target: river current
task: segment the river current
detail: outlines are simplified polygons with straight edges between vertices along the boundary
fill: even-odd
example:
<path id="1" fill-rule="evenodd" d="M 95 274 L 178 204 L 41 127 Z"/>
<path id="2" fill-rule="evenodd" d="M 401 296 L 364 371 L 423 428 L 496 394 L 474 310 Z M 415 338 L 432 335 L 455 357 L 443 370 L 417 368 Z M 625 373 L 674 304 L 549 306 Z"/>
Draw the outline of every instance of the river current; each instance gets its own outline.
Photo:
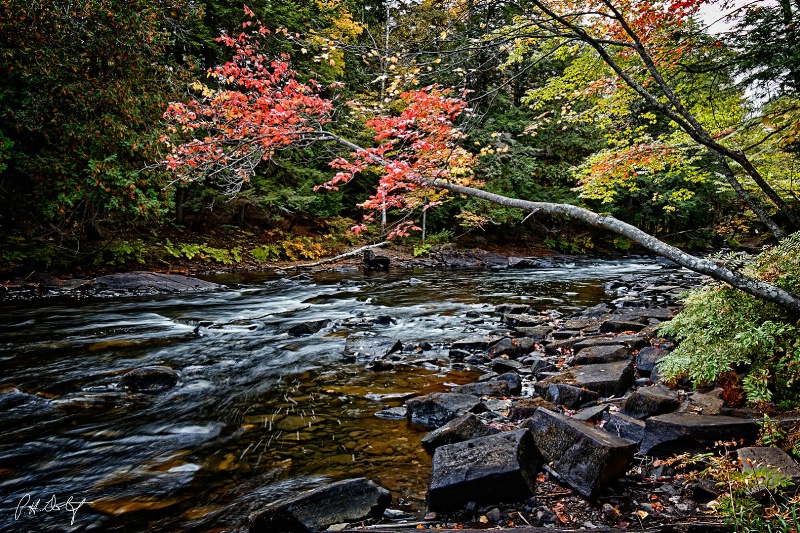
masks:
<path id="1" fill-rule="evenodd" d="M 447 356 L 449 342 L 500 328 L 493 306 L 503 303 L 524 303 L 541 310 L 568 312 L 609 300 L 602 283 L 629 274 L 655 273 L 662 268 L 649 257 L 618 260 L 557 261 L 552 268 L 497 271 L 457 271 L 323 272 L 283 280 L 274 274 L 205 276 L 226 288 L 212 292 L 163 296 L 78 299 L 57 297 L 0 305 L 0 531 L 220 531 L 240 528 L 251 511 L 291 494 L 335 480 L 364 476 L 391 490 L 396 504 L 422 512 L 431 459 L 418 444 L 426 429 L 374 416 L 379 410 L 402 405 L 409 394 L 433 392 L 477 379 L 479 372 L 451 368 Z M 398 365 L 388 372 L 365 371 L 363 362 L 346 362 L 342 356 L 347 335 L 363 330 L 399 339 L 413 364 Z M 158 393 L 134 393 L 118 388 L 119 377 L 132 368 L 164 364 L 179 372 L 178 386 Z M 329 318 L 332 325 L 313 336 L 291 337 L 286 330 L 295 324 Z M 414 349 L 423 340 L 432 346 L 424 351 Z"/>

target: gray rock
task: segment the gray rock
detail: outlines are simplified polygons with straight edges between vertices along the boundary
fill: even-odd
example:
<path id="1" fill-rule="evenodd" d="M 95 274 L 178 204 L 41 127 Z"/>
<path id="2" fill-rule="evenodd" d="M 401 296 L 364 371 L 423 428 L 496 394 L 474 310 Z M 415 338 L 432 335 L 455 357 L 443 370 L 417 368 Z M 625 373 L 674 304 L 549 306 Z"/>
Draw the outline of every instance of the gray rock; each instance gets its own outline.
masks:
<path id="1" fill-rule="evenodd" d="M 531 308 L 530 305 L 522 304 L 502 304 L 495 307 L 495 313 L 503 315 L 506 314 L 524 314 L 529 312 Z"/>
<path id="2" fill-rule="evenodd" d="M 568 352 L 573 349 L 576 345 L 585 339 L 578 337 L 573 338 L 551 342 L 545 346 L 545 353 L 548 355 L 559 355 L 564 352 Z"/>
<path id="3" fill-rule="evenodd" d="M 592 406 L 582 409 L 574 414 L 571 418 L 575 420 L 586 422 L 596 422 L 600 420 L 605 412 L 608 410 L 609 406 L 605 404 L 601 404 Z"/>
<path id="4" fill-rule="evenodd" d="M 217 284 L 190 277 L 179 275 L 140 271 L 127 272 L 97 277 L 82 287 L 105 291 L 128 292 L 161 293 L 174 293 L 178 292 L 212 290 L 219 288 Z"/>
<path id="5" fill-rule="evenodd" d="M 573 360 L 573 364 L 597 364 L 608 363 L 627 360 L 631 360 L 632 356 L 630 350 L 621 344 L 611 344 L 607 345 L 595 346 L 584 348 L 578 351 Z"/>
<path id="6" fill-rule="evenodd" d="M 660 385 L 655 385 L 648 387 L 643 387 L 632 393 L 625 401 L 622 405 L 620 411 L 624 414 L 641 420 L 654 415 L 669 413 L 677 409 L 680 405 L 680 397 L 676 392 Z"/>
<path id="7" fill-rule="evenodd" d="M 508 415 L 509 420 L 513 422 L 524 420 L 531 417 L 538 407 L 555 411 L 559 411 L 556 406 L 540 397 L 535 398 L 526 398 L 515 400 L 513 401 L 510 409 Z"/>
<path id="8" fill-rule="evenodd" d="M 134 369 L 126 373 L 120 378 L 119 387 L 133 391 L 156 392 L 166 390 L 175 386 L 178 381 L 178 375 L 174 370 L 166 366 L 147 366 Z"/>
<path id="9" fill-rule="evenodd" d="M 337 482 L 317 488 L 290 499 L 275 503 L 251 514 L 249 532 L 254 533 L 272 533 L 281 532 L 304 533 L 316 533 L 325 529 L 332 524 L 356 522 L 370 517 L 381 518 L 385 509 L 392 503 L 389 491 L 364 478 L 357 478 Z"/>
<path id="10" fill-rule="evenodd" d="M 556 330 L 551 332 L 551 335 L 554 340 L 563 340 L 572 339 L 580 336 L 581 332 L 577 330 Z"/>
<path id="11" fill-rule="evenodd" d="M 800 481 L 800 465 L 785 452 L 779 448 L 771 447 L 746 447 L 737 450 L 737 455 L 742 465 L 742 471 L 745 472 L 751 471 L 757 468 L 766 467 L 777 471 L 783 475 L 791 479 L 796 486 Z M 767 477 L 757 483 L 764 488 L 770 490 L 777 488 Z"/>
<path id="12" fill-rule="evenodd" d="M 638 444 L 642 441 L 645 429 L 645 422 L 618 412 L 611 414 L 603 427 L 608 432 L 621 438 L 629 440 Z"/>
<path id="13" fill-rule="evenodd" d="M 696 451 L 712 445 L 715 441 L 744 439 L 745 442 L 754 442 L 758 436 L 759 427 L 756 421 L 751 419 L 717 415 L 700 415 L 689 413 L 673 413 L 651 417 L 646 420 L 645 431 L 640 449 L 641 455 L 652 455 L 660 457 L 665 457 L 677 453 Z"/>
<path id="14" fill-rule="evenodd" d="M 553 331 L 554 327 L 549 325 L 543 325 L 539 326 L 526 327 L 525 326 L 513 328 L 518 334 L 523 335 L 532 339 L 539 341 L 543 339 L 549 334 Z"/>
<path id="15" fill-rule="evenodd" d="M 382 419 L 391 420 L 401 420 L 407 418 L 407 407 L 393 407 L 381 410 L 376 412 L 375 416 Z"/>
<path id="16" fill-rule="evenodd" d="M 496 340 L 484 335 L 476 335 L 455 341 L 451 345 L 451 350 L 461 350 L 465 351 L 480 350 L 484 350 L 488 347 L 489 343 Z"/>
<path id="17" fill-rule="evenodd" d="M 615 336 L 611 336 L 587 337 L 579 340 L 574 346 L 575 350 L 581 350 L 588 347 L 606 345 L 621 344 L 633 350 L 637 350 L 647 346 L 648 340 L 644 336 L 638 335 L 619 335 Z"/>
<path id="18" fill-rule="evenodd" d="M 541 461 L 530 434 L 527 430 L 521 429 L 439 447 L 434 454 L 427 499 L 429 508 L 437 512 L 458 510 L 472 500 L 480 505 L 520 501 L 532 496 L 537 472 Z"/>
<path id="19" fill-rule="evenodd" d="M 509 372 L 517 371 L 523 368 L 524 365 L 520 362 L 509 359 L 501 358 L 493 359 L 490 365 L 493 371 L 499 374 L 503 374 Z"/>
<path id="20" fill-rule="evenodd" d="M 467 413 L 428 433 L 420 440 L 423 447 L 428 453 L 432 453 L 440 446 L 464 441 L 497 433 L 497 430 L 491 429 L 485 424 L 473 413 Z"/>
<path id="21" fill-rule="evenodd" d="M 695 392 L 689 396 L 689 402 L 694 409 L 699 410 L 701 414 L 708 415 L 712 415 L 719 414 L 724 405 L 724 401 L 722 397 L 723 390 L 722 388 L 718 388 L 706 393 Z"/>
<path id="22" fill-rule="evenodd" d="M 585 365 L 571 370 L 576 386 L 597 392 L 601 397 L 620 396 L 625 393 L 634 381 L 634 369 L 632 361 L 621 361 L 613 363 Z"/>
<path id="23" fill-rule="evenodd" d="M 632 464 L 636 448 L 636 443 L 615 436 L 594 426 L 545 409 L 538 409 L 525 425 L 533 435 L 534 442 L 548 467 L 562 480 L 584 496 L 591 498 L 617 478 L 623 476 Z"/>
<path id="24" fill-rule="evenodd" d="M 542 387 L 540 392 L 538 387 L 536 387 L 537 392 L 545 399 L 556 405 L 560 405 L 570 409 L 576 409 L 591 402 L 595 402 L 600 398 L 597 392 L 577 387 L 564 383 L 546 383 L 546 387 Z"/>
<path id="25" fill-rule="evenodd" d="M 522 381 L 519 375 L 513 372 L 507 372 L 509 373 L 504 373 L 492 379 L 496 381 L 503 381 L 507 383 L 510 395 L 519 395 L 522 390 Z"/>
<path id="26" fill-rule="evenodd" d="M 506 381 L 498 381 L 493 380 L 489 381 L 467 384 L 455 387 L 450 391 L 454 393 L 474 395 L 480 397 L 502 397 L 509 396 L 510 392 L 508 384 Z"/>
<path id="27" fill-rule="evenodd" d="M 570 330 L 583 330 L 587 328 L 591 328 L 598 325 L 598 321 L 589 317 L 579 317 L 581 318 L 568 319 L 561 322 L 561 326 L 565 329 Z"/>
<path id="28" fill-rule="evenodd" d="M 378 335 L 369 335 L 363 332 L 358 332 L 352 334 L 347 337 L 344 351 L 346 357 L 357 358 L 380 359 L 384 359 L 394 352 L 402 350 L 402 344 L 399 340 L 384 336 Z"/>
<path id="29" fill-rule="evenodd" d="M 331 321 L 330 319 L 323 319 L 321 320 L 316 320 L 303 322 L 290 327 L 287 331 L 289 335 L 297 337 L 301 336 L 312 335 L 320 331 L 330 325 Z"/>
<path id="30" fill-rule="evenodd" d="M 440 427 L 446 423 L 468 412 L 479 412 L 485 409 L 477 397 L 469 394 L 447 393 L 431 393 L 426 395 L 411 399 L 406 402 L 409 417 L 411 421 L 428 427 Z"/>
<path id="31" fill-rule="evenodd" d="M 528 257 L 516 257 L 512 256 L 508 258 L 508 267 L 512 269 L 526 269 L 537 268 L 541 267 L 543 263 L 540 259 Z"/>
<path id="32" fill-rule="evenodd" d="M 512 358 L 516 358 L 529 353 L 534 350 L 535 342 L 532 338 L 510 338 L 506 337 L 488 346 L 488 354 L 493 357 L 506 355 Z"/>
<path id="33" fill-rule="evenodd" d="M 640 372 L 648 373 L 653 371 L 657 362 L 664 358 L 667 354 L 667 352 L 660 348 L 652 347 L 645 347 L 639 351 L 636 358 L 637 368 Z"/>
<path id="34" fill-rule="evenodd" d="M 546 316 L 525 314 L 506 314 L 502 316 L 507 325 L 512 328 L 523 327 L 532 327 L 541 325 L 549 321 L 549 320 Z"/>
<path id="35" fill-rule="evenodd" d="M 613 319 L 605 320 L 600 328 L 600 331 L 605 333 L 614 332 L 623 332 L 630 331 L 637 332 L 644 329 L 645 325 L 637 322 Z"/>

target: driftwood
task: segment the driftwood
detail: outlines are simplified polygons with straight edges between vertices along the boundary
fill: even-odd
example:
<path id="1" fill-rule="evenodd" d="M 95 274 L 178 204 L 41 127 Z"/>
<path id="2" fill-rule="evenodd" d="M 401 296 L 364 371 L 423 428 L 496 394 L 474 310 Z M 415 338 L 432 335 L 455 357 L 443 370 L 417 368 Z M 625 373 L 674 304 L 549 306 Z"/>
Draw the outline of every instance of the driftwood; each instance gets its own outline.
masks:
<path id="1" fill-rule="evenodd" d="M 326 258 L 316 262 L 290 266 L 283 269 L 286 270 L 300 268 L 309 268 L 329 263 L 335 262 L 339 260 L 354 256 L 371 249 L 384 246 L 390 243 L 388 241 L 384 241 L 380 243 L 360 247 L 354 250 L 341 254 L 334 257 Z"/>

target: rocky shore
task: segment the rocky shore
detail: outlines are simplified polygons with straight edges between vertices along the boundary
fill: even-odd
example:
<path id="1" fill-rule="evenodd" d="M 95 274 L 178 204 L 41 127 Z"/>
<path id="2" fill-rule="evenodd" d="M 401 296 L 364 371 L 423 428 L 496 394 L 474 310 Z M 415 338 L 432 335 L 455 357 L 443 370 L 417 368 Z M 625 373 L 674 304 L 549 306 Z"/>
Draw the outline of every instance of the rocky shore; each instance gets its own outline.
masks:
<path id="1" fill-rule="evenodd" d="M 662 385 L 656 363 L 675 347 L 674 340 L 658 336 L 657 325 L 677 312 L 676 295 L 703 282 L 703 277 L 678 268 L 652 277 L 631 276 L 605 285 L 610 302 L 564 316 L 556 310 L 538 311 L 519 303 L 496 306 L 503 327 L 485 336 L 468 337 L 450 344 L 449 356 L 451 367 L 484 370 L 478 382 L 408 399 L 403 406 L 381 410 L 377 417 L 401 419 L 430 428 L 420 444 L 431 454 L 433 464 L 427 490 L 427 512 L 422 520 L 408 513 L 402 502 L 392 502 L 388 491 L 363 478 L 337 482 L 259 510 L 249 517 L 250 531 L 405 531 L 409 529 L 459 529 L 513 528 L 528 532 L 576 530 L 615 531 L 727 531 L 712 509 L 722 490 L 707 480 L 686 481 L 678 465 L 667 460 L 676 454 L 719 450 L 714 444 L 725 441 L 753 465 L 773 465 L 800 482 L 800 466 L 780 450 L 755 446 L 759 431 L 757 412 L 725 406 L 721 388 L 693 390 Z M 386 336 L 355 334 L 348 338 L 343 358 L 364 363 L 365 371 L 381 371 L 409 361 L 399 342 Z M 319 329 L 310 323 L 308 333 Z"/>

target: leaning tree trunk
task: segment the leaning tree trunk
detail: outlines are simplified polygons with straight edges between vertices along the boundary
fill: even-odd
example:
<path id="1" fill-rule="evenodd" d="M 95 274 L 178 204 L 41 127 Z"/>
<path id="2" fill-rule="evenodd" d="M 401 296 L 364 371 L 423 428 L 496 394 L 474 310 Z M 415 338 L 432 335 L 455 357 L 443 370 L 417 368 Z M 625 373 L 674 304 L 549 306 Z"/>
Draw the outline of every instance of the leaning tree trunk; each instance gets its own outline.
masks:
<path id="1" fill-rule="evenodd" d="M 669 245 L 633 226 L 608 215 L 601 215 L 587 209 L 572 205 L 542 202 L 535 202 L 511 198 L 484 191 L 439 180 L 430 181 L 431 186 L 448 190 L 452 192 L 486 200 L 500 205 L 553 215 L 574 217 L 596 227 L 606 229 L 628 238 L 651 251 L 693 271 L 707 275 L 717 280 L 723 281 L 740 290 L 761 299 L 773 302 L 795 313 L 800 314 L 800 297 L 771 284 L 745 276 L 722 266 L 717 263 L 688 254 L 675 247 Z"/>

